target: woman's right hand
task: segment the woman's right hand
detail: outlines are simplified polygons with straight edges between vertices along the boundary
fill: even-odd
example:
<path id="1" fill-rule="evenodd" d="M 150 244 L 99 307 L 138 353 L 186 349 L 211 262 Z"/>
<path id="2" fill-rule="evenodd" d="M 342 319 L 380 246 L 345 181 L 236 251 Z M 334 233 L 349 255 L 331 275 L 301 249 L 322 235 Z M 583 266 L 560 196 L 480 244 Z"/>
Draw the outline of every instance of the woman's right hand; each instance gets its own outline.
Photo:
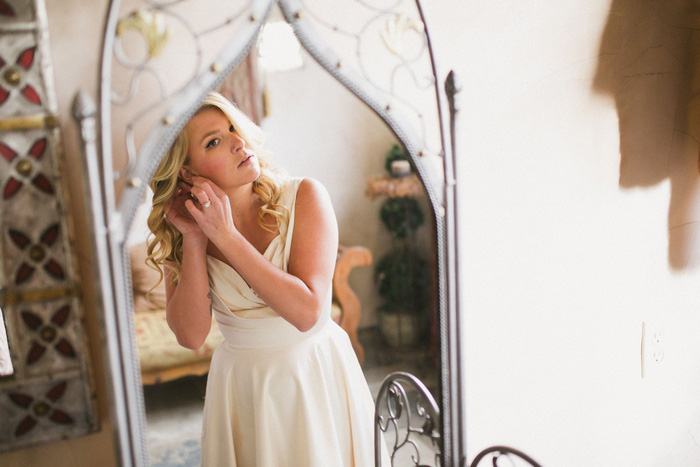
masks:
<path id="1" fill-rule="evenodd" d="M 181 180 L 174 194 L 164 205 L 164 219 L 171 224 L 183 235 L 183 239 L 199 240 L 206 246 L 207 238 L 201 228 L 192 217 L 185 205 L 186 200 L 192 200 L 192 196 L 189 185 Z"/>

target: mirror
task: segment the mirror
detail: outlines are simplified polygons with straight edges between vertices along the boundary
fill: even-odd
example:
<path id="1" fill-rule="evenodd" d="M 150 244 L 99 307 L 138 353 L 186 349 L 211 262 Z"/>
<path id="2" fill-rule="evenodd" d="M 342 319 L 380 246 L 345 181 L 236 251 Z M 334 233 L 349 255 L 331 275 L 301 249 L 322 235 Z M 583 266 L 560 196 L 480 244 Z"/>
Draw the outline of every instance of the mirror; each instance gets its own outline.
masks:
<path id="1" fill-rule="evenodd" d="M 454 239 L 449 215 L 454 197 L 451 170 L 452 148 L 444 142 L 441 106 L 447 104 L 437 79 L 419 2 L 388 1 L 376 7 L 358 1 L 330 7 L 326 2 L 265 1 L 235 3 L 213 2 L 210 8 L 223 14 L 200 16 L 201 3 L 193 2 L 112 2 L 107 22 L 99 116 L 101 131 L 96 146 L 87 138 L 85 152 L 94 177 L 90 177 L 95 226 L 105 226 L 105 237 L 96 239 L 96 258 L 100 263 L 109 359 L 115 396 L 112 402 L 120 439 L 120 451 L 125 464 L 145 463 L 142 395 L 131 313 L 122 312 L 134 309 L 126 238 L 144 198 L 145 187 L 162 156 L 208 90 L 218 87 L 245 58 L 261 28 L 278 7 L 299 38 L 302 45 L 327 73 L 364 102 L 388 127 L 379 138 L 389 142 L 391 133 L 405 150 L 426 192 L 426 215 L 434 226 L 433 275 L 436 315 L 434 320 L 436 357 L 439 368 L 439 400 L 442 411 L 443 465 L 449 465 L 464 452 L 458 428 L 459 394 L 459 364 L 456 354 L 454 281 Z M 310 131 L 275 115 L 274 107 L 286 99 L 297 99 L 289 107 L 311 102 L 284 89 L 276 96 L 270 82 L 270 118 L 266 123 L 272 150 L 286 157 L 288 142 Z M 319 127 L 340 110 L 333 104 L 323 108 L 308 108 Z M 347 191 L 342 175 L 325 182 L 327 186 Z M 93 122 L 89 111 L 78 111 L 83 131 Z M 351 144 L 358 139 L 349 129 L 333 130 Z M 302 157 L 296 160 L 301 173 L 314 167 Z M 175 51 L 177 59 L 168 58 L 167 50 Z M 309 151 L 325 152 L 323 147 L 310 147 Z M 383 166 L 385 154 L 374 155 Z M 342 240 L 344 220 L 339 216 Z M 206 44 L 225 44 L 216 48 Z"/>

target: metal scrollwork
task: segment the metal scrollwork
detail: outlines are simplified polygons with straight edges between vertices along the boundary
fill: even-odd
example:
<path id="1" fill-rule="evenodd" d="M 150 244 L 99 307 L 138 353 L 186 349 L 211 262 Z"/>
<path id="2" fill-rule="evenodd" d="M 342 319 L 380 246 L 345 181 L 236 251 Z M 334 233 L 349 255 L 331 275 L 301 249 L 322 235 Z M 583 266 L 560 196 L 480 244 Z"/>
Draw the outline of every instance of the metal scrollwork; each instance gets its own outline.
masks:
<path id="1" fill-rule="evenodd" d="M 395 55 L 405 60 L 407 59 L 405 54 L 404 39 L 405 33 L 411 30 L 420 35 L 424 32 L 424 24 L 409 18 L 403 14 L 396 14 L 393 19 L 387 20 L 385 30 L 380 34 L 388 50 Z"/>
<path id="2" fill-rule="evenodd" d="M 470 467 L 477 467 L 482 461 L 487 462 L 494 467 L 498 467 L 501 460 L 505 459 L 509 461 L 507 465 L 514 466 L 523 466 L 540 467 L 540 464 L 538 463 L 528 455 L 516 449 L 504 446 L 493 446 L 483 450 L 475 457 Z"/>
<path id="3" fill-rule="evenodd" d="M 392 466 L 405 466 L 407 461 L 418 467 L 441 466 L 440 412 L 436 402 L 426 387 L 415 377 L 407 373 L 398 372 L 387 376 L 381 387 L 377 398 L 375 412 L 375 440 L 384 437 L 384 442 L 391 446 L 390 458 Z M 378 466 L 382 465 L 382 441 L 375 441 L 375 463 Z M 434 464 L 426 464 L 426 454 L 432 454 Z"/>
<path id="4" fill-rule="evenodd" d="M 387 98 L 385 109 L 389 111 L 400 111 L 419 136 L 422 155 L 432 154 L 443 156 L 439 129 L 431 127 L 430 123 L 438 121 L 434 92 L 435 78 L 431 65 L 428 34 L 423 20 L 414 0 L 400 0 L 389 2 L 377 2 L 373 4 L 360 0 L 344 2 L 347 8 L 353 7 L 353 17 L 351 21 L 332 10 L 324 7 L 316 0 L 298 0 L 297 16 L 307 18 L 317 31 L 320 37 L 341 56 L 337 63 L 339 68 L 351 66 L 357 70 L 361 79 Z"/>
<path id="5" fill-rule="evenodd" d="M 113 35 L 107 35 L 106 43 L 112 46 L 106 48 L 105 53 L 112 53 L 114 58 L 112 76 L 103 76 L 103 85 L 110 97 L 111 113 L 121 113 L 125 122 L 123 129 L 113 128 L 115 135 L 121 137 L 121 143 L 116 144 L 115 151 L 122 145 L 127 156 L 125 167 L 115 173 L 115 179 L 119 180 L 133 170 L 146 128 L 152 127 L 158 120 L 167 125 L 173 122 L 173 116 L 158 117 L 164 106 L 172 103 L 197 81 L 209 74 L 215 77 L 231 70 L 223 67 L 219 58 L 214 59 L 212 49 L 217 49 L 215 37 L 223 44 L 232 43 L 231 37 L 236 35 L 243 23 L 261 23 L 252 8 L 253 1 L 239 2 L 223 15 L 214 17 L 208 24 L 195 24 L 187 13 L 196 7 L 197 2 L 177 0 L 170 2 L 145 1 L 146 5 L 131 11 L 117 20 Z M 141 49 L 130 36 L 130 32 L 145 42 L 145 53 L 139 53 Z M 176 62 L 176 67 L 164 65 Z M 113 143 L 104 139 L 105 144 Z M 171 59 L 178 55 L 178 60 Z"/>
<path id="6" fill-rule="evenodd" d="M 154 58 L 162 52 L 168 40 L 168 28 L 161 13 L 156 12 L 154 13 L 144 9 L 140 9 L 131 13 L 128 17 L 124 18 L 117 23 L 116 35 L 120 37 L 126 34 L 130 29 L 137 29 L 147 42 L 148 50 L 148 58 Z"/>

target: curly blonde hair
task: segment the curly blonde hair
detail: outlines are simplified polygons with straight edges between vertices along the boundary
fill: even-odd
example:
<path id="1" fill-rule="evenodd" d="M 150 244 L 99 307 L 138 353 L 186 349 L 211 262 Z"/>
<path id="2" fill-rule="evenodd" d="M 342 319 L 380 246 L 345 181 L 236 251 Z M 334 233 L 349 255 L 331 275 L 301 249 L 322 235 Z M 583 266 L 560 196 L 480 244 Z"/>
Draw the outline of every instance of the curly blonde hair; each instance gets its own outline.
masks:
<path id="1" fill-rule="evenodd" d="M 189 162 L 188 150 L 189 138 L 185 127 L 179 134 L 154 174 L 150 185 L 154 193 L 151 212 L 148 218 L 148 226 L 153 235 L 148 243 L 146 263 L 160 272 L 159 284 L 164 278 L 162 266 L 168 267 L 172 272 L 172 284 L 178 284 L 183 253 L 182 236 L 178 230 L 164 219 L 164 205 L 174 194 L 179 181 L 180 168 Z M 281 191 L 281 178 L 285 175 L 283 171 L 270 167 L 270 154 L 263 148 L 265 137 L 263 130 L 252 121 L 231 102 L 219 93 L 211 92 L 194 115 L 211 108 L 217 108 L 225 114 L 238 133 L 255 152 L 260 164 L 261 174 L 253 184 L 253 190 L 263 203 L 258 213 L 258 222 L 262 228 L 272 232 L 276 231 L 283 223 L 288 221 L 289 214 L 287 208 L 277 204 Z M 273 222 L 269 222 L 270 216 Z"/>

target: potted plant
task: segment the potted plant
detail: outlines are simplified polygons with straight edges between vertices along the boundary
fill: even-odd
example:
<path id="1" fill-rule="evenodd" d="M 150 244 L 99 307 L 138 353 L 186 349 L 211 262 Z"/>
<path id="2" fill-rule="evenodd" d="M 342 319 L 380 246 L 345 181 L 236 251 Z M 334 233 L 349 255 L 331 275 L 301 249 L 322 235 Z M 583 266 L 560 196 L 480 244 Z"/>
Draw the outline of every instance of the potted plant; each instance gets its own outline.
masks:
<path id="1" fill-rule="evenodd" d="M 392 346 L 415 345 L 423 336 L 423 332 L 428 328 L 427 324 L 428 318 L 430 276 L 427 262 L 414 249 L 407 246 L 402 248 L 396 248 L 380 259 L 375 269 L 375 273 L 379 290 L 379 294 L 383 301 L 378 310 L 379 327 L 387 342 Z"/>
<path id="2" fill-rule="evenodd" d="M 413 179 L 405 178 L 407 170 L 402 170 L 402 175 L 397 175 L 396 161 L 406 161 L 400 163 L 404 169 L 414 170 L 403 148 L 394 144 L 386 155 L 386 169 L 391 175 L 381 180 L 383 190 L 379 191 L 387 197 L 382 204 L 379 212 L 380 218 L 392 237 L 392 250 L 378 261 L 375 268 L 375 276 L 379 294 L 383 301 L 377 311 L 380 330 L 389 344 L 395 346 L 413 345 L 423 337 L 423 332 L 429 328 L 430 284 L 430 269 L 426 260 L 421 257 L 415 246 L 415 232 L 424 222 L 424 215 L 415 195 L 421 193 L 421 189 L 413 189 Z M 400 186 L 410 190 L 394 189 Z"/>

